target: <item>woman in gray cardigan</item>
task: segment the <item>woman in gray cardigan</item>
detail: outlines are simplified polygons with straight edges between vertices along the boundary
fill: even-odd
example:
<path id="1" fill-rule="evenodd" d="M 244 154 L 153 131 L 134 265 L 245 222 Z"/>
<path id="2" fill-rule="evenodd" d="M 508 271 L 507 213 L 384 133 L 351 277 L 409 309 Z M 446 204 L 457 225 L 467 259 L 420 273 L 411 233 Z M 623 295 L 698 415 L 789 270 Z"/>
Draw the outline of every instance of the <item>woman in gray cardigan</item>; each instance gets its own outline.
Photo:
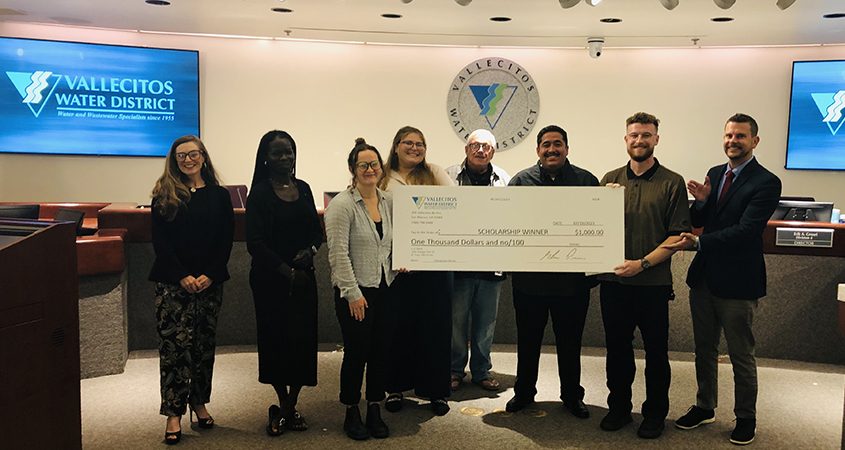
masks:
<path id="1" fill-rule="evenodd" d="M 348 167 L 353 177 L 351 187 L 334 198 L 326 209 L 325 220 L 332 282 L 335 288 L 335 307 L 344 342 L 344 352 L 340 378 L 340 402 L 347 406 L 344 430 L 351 439 L 388 438 L 389 430 L 381 418 L 379 404 L 385 397 L 385 363 L 396 313 L 386 291 L 394 278 L 391 266 L 392 228 L 392 198 L 376 187 L 383 174 L 383 162 L 378 150 L 359 137 L 348 158 Z M 366 425 L 362 422 L 358 406 L 366 366 L 366 399 L 368 403 Z"/>

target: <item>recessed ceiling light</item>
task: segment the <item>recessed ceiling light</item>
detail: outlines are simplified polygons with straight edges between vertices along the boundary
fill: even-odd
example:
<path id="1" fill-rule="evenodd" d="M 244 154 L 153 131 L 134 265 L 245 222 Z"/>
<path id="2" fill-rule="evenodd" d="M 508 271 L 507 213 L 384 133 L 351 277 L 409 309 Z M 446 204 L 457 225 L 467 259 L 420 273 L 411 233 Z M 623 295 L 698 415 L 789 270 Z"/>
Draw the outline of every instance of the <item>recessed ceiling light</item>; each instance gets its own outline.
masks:
<path id="1" fill-rule="evenodd" d="M 716 17 L 709 19 L 714 22 L 729 22 L 734 20 L 734 18 L 730 17 Z"/>
<path id="2" fill-rule="evenodd" d="M 145 3 L 152 5 L 159 6 L 169 6 L 171 3 L 169 1 L 163 0 L 145 0 Z"/>
<path id="3" fill-rule="evenodd" d="M 830 19 L 839 18 L 845 18 L 845 13 L 832 13 L 828 14 L 824 14 L 823 17 L 824 18 Z"/>
<path id="4" fill-rule="evenodd" d="M 380 15 L 382 16 L 380 17 L 391 19 L 397 19 L 402 17 L 402 15 L 393 13 L 385 13 Z"/>
<path id="5" fill-rule="evenodd" d="M 507 22 L 513 20 L 509 17 L 499 16 L 495 17 L 491 17 L 489 20 L 496 22 Z"/>
<path id="6" fill-rule="evenodd" d="M 605 23 L 618 23 L 622 22 L 622 19 L 616 18 L 604 18 L 600 19 L 600 22 Z"/>
<path id="7" fill-rule="evenodd" d="M 270 9 L 274 12 L 283 13 L 292 13 L 293 11 L 293 10 L 286 8 L 272 8 Z"/>

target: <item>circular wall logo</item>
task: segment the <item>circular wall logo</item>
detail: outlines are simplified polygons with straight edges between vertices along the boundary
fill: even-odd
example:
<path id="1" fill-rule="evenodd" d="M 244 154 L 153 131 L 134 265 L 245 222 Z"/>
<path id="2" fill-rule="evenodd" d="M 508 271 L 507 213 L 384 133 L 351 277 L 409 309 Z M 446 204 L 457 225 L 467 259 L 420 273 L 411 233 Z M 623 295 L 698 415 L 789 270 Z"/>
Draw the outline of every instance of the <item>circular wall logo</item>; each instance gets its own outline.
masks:
<path id="1" fill-rule="evenodd" d="M 454 130 L 465 142 L 472 131 L 483 128 L 492 131 L 498 142 L 498 150 L 510 149 L 529 136 L 535 124 L 539 111 L 539 94 L 533 79 L 524 68 L 512 61 L 504 58 L 491 57 L 477 60 L 464 67 L 452 82 L 447 99 L 448 118 Z"/>

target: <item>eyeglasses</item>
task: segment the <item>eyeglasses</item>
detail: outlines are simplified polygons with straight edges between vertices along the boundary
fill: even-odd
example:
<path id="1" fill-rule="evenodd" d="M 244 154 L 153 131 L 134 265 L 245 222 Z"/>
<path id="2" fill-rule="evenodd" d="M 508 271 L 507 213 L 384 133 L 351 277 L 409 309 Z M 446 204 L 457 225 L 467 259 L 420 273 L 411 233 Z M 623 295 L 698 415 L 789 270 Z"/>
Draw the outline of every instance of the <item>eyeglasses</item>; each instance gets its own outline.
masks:
<path id="1" fill-rule="evenodd" d="M 424 149 L 426 148 L 426 144 L 422 142 L 416 142 L 409 140 L 404 140 L 406 141 L 401 141 L 400 143 L 408 147 L 415 147 L 418 149 Z"/>
<path id="2" fill-rule="evenodd" d="M 477 151 L 481 149 L 485 152 L 487 152 L 493 149 L 493 146 L 487 143 L 484 143 L 475 142 L 468 144 L 468 148 L 473 151 Z"/>
<path id="3" fill-rule="evenodd" d="M 196 160 L 201 156 L 202 152 L 198 150 L 192 150 L 194 151 L 186 152 L 179 152 L 175 154 L 176 159 L 179 161 L 183 161 L 187 158 L 191 160 Z"/>
<path id="4" fill-rule="evenodd" d="M 375 160 L 374 161 L 366 162 L 359 162 L 355 164 L 356 168 L 360 170 L 365 172 L 369 169 L 371 169 L 375 171 L 380 168 L 380 164 L 379 161 Z"/>

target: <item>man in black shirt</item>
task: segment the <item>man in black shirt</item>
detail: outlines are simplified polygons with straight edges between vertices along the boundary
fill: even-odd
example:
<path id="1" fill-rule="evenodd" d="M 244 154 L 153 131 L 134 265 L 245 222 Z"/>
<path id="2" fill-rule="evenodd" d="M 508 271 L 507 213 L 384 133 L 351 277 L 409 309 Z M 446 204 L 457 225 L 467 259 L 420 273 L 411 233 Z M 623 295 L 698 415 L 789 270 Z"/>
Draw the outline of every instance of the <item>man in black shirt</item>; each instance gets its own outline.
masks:
<path id="1" fill-rule="evenodd" d="M 518 342 L 517 353 L 518 360 L 515 387 L 515 396 L 505 405 L 508 412 L 519 411 L 534 401 L 543 334 L 549 315 L 551 315 L 557 352 L 560 383 L 560 397 L 565 407 L 576 417 L 586 419 L 590 414 L 583 402 L 584 390 L 580 383 L 580 356 L 582 335 L 590 299 L 589 290 L 595 283 L 583 273 L 533 273 L 517 272 L 512 274 L 513 298 L 516 318 Z M 591 173 L 570 164 L 567 158 L 569 152 L 567 132 L 558 126 L 552 125 L 542 128 L 537 137 L 537 153 L 539 160 L 537 164 L 521 171 L 511 179 L 510 186 L 598 186 L 598 179 Z"/>

